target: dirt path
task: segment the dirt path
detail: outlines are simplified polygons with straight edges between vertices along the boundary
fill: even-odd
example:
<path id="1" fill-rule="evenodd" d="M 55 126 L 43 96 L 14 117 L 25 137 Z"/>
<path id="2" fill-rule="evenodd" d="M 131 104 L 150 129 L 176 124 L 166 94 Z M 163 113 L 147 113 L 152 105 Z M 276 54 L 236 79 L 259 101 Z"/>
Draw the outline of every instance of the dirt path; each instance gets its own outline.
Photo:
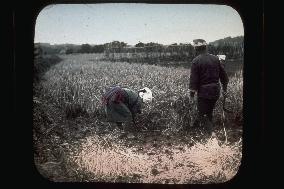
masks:
<path id="1" fill-rule="evenodd" d="M 203 140 L 202 137 L 195 137 L 181 133 L 167 135 L 160 132 L 142 131 L 138 132 L 122 131 L 115 128 L 110 124 L 102 122 L 98 125 L 90 118 L 78 118 L 78 119 L 61 122 L 46 135 L 41 138 L 36 144 L 41 154 L 36 155 L 36 164 L 41 174 L 52 180 L 59 181 L 99 181 L 122 182 L 137 182 L 178 183 L 203 183 L 226 180 L 228 176 L 234 173 L 228 173 L 214 176 L 214 171 L 206 171 L 205 163 L 210 164 L 211 160 L 204 160 L 203 164 L 205 168 L 202 169 L 202 162 L 198 164 L 198 155 L 196 155 L 199 147 L 201 153 L 205 153 L 210 146 L 210 141 Z M 222 142 L 218 137 L 222 136 L 222 132 L 217 132 L 216 140 L 213 141 L 214 145 L 218 148 L 217 153 L 220 153 Z M 237 159 L 233 158 L 232 164 L 238 164 Z M 216 154 L 213 150 L 212 155 Z M 225 146 L 228 149 L 229 144 Z M 218 166 L 222 165 L 221 161 Z M 216 167 L 211 168 L 216 170 Z M 229 151 L 233 152 L 230 148 Z"/>

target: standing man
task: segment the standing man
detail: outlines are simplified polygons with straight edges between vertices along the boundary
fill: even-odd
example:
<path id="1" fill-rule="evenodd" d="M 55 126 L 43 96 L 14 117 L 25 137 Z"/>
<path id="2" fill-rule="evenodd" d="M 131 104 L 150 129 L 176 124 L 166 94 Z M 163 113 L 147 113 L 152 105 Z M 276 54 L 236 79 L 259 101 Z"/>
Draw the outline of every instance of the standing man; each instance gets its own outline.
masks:
<path id="1" fill-rule="evenodd" d="M 201 39 L 193 40 L 193 45 L 197 56 L 193 60 L 191 65 L 190 86 L 190 96 L 192 100 L 197 92 L 197 102 L 198 116 L 195 121 L 193 127 L 203 127 L 208 134 L 212 134 L 213 124 L 212 120 L 213 112 L 214 108 L 217 101 L 220 96 L 220 85 L 219 81 L 221 81 L 223 93 L 223 95 L 226 95 L 227 87 L 229 80 L 227 75 L 217 56 L 212 55 L 207 52 L 207 44 L 205 40 Z"/>

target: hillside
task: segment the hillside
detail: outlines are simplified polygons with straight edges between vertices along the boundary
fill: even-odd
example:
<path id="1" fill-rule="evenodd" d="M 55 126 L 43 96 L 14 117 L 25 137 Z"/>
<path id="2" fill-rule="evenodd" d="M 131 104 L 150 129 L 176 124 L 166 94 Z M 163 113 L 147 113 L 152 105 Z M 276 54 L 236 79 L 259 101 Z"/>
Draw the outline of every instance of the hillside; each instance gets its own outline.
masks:
<path id="1" fill-rule="evenodd" d="M 240 36 L 236 37 L 227 37 L 223 39 L 216 40 L 212 42 L 209 43 L 209 44 L 214 46 L 227 45 L 242 45 L 244 41 L 244 36 Z"/>

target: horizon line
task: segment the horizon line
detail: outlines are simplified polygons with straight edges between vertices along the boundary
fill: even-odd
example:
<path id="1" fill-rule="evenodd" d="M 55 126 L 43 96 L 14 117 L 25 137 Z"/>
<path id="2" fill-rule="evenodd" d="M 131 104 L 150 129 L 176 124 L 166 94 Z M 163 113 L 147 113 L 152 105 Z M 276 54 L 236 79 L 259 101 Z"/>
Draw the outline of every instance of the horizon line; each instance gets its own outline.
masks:
<path id="1" fill-rule="evenodd" d="M 139 41 L 135 44 L 134 45 L 126 43 L 127 42 L 117 40 L 113 40 L 113 41 L 98 44 L 92 43 L 69 43 L 71 42 L 59 43 L 43 42 L 35 42 L 34 40 L 34 44 L 39 43 L 43 44 L 56 45 L 81 45 L 85 44 L 94 45 L 102 45 L 116 41 L 123 42 L 130 46 L 134 46 L 140 42 L 145 43 L 143 44 L 152 43 L 156 43 L 167 46 L 174 44 L 174 43 L 179 44 L 189 44 L 192 42 L 173 42 L 170 44 L 165 44 L 157 42 L 145 42 Z M 244 35 L 239 35 L 234 37 L 230 36 L 229 36 L 222 38 L 211 41 L 207 42 L 209 43 L 212 43 L 216 41 L 228 38 L 231 38 L 244 37 Z"/>

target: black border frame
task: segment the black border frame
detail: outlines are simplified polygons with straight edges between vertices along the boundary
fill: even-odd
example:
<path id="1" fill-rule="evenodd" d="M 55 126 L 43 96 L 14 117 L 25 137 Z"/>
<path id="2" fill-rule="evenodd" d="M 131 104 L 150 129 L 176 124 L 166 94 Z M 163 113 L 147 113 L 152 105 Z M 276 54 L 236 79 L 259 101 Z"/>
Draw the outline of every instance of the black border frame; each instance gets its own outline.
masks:
<path id="1" fill-rule="evenodd" d="M 166 0 L 139 0 L 129 1 L 99 0 L 38 0 L 31 5 L 26 2 L 14 3 L 9 6 L 10 13 L 8 17 L 9 30 L 8 30 L 11 48 L 12 50 L 8 52 L 11 57 L 11 64 L 9 68 L 12 69 L 11 84 L 12 92 L 9 96 L 13 98 L 12 105 L 14 111 L 8 119 L 13 121 L 12 131 L 16 134 L 12 137 L 17 139 L 13 145 L 23 152 L 13 152 L 13 149 L 8 149 L 7 153 L 12 152 L 13 156 L 8 158 L 14 161 L 8 171 L 12 179 L 10 183 L 28 184 L 28 186 L 43 187 L 57 187 L 76 188 L 80 187 L 101 188 L 157 188 L 233 188 L 247 187 L 251 184 L 256 184 L 261 182 L 262 175 L 261 162 L 262 132 L 266 122 L 264 110 L 264 78 L 263 43 L 263 2 L 251 1 L 244 2 L 236 0 L 178 0 L 174 1 Z M 244 97 L 243 156 L 241 165 L 238 174 L 231 180 L 225 183 L 204 185 L 199 184 L 185 185 L 138 184 L 87 183 L 54 183 L 42 177 L 38 172 L 34 164 L 33 158 L 32 121 L 32 89 L 33 51 L 34 29 L 37 15 L 45 6 L 53 3 L 171 3 L 224 4 L 232 7 L 239 13 L 242 19 L 244 27 L 244 38 L 245 42 L 244 47 Z M 27 175 L 27 170 L 31 170 L 31 176 L 27 178 L 21 177 Z"/>

